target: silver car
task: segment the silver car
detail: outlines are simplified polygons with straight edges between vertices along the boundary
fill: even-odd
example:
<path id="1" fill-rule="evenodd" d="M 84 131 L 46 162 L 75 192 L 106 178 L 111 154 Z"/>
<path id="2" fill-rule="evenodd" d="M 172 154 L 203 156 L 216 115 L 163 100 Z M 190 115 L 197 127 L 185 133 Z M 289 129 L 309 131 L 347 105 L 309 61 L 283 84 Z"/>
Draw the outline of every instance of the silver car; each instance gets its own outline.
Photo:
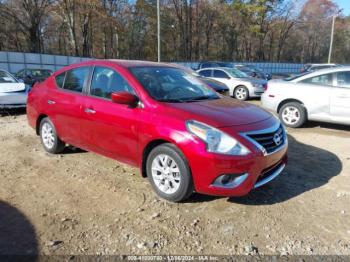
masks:
<path id="1" fill-rule="evenodd" d="M 286 126 L 293 127 L 300 127 L 308 120 L 336 123 L 350 125 L 350 67 L 337 67 L 329 69 L 325 69 L 281 80 L 269 80 L 267 89 L 263 95 L 261 100 L 264 107 L 278 113 L 281 120 Z"/>
<path id="2" fill-rule="evenodd" d="M 229 95 L 237 99 L 242 100 L 246 100 L 252 97 L 260 97 L 266 87 L 267 81 L 262 79 L 258 79 L 251 77 L 237 69 L 233 68 L 228 68 L 207 68 L 198 70 L 197 72 L 199 75 L 213 79 L 223 83 L 229 88 Z"/>
<path id="3" fill-rule="evenodd" d="M 25 85 L 25 84 L 18 80 L 8 72 L 4 70 L 0 70 L 0 109 L 9 108 L 17 108 L 24 107 L 26 106 L 27 96 L 30 89 L 30 88 Z"/>

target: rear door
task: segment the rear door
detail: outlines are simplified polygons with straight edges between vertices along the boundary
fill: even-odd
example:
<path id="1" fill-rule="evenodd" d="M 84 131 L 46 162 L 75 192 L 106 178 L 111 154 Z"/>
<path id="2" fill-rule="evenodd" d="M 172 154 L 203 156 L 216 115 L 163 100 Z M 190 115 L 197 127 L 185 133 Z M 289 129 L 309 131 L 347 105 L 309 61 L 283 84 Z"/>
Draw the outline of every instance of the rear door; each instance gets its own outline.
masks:
<path id="1" fill-rule="evenodd" d="M 336 75 L 336 83 L 332 90 L 331 95 L 331 115 L 341 121 L 345 121 L 345 123 L 350 123 L 350 71 L 346 71 L 342 72 L 338 72 Z"/>
<path id="2" fill-rule="evenodd" d="M 87 95 L 83 94 L 88 82 L 91 67 L 86 66 L 72 69 L 62 73 L 55 78 L 55 82 L 56 87 L 50 89 L 47 96 L 48 113 L 54 124 L 61 139 L 67 143 L 80 147 L 81 147 L 81 138 L 80 124 L 82 112 L 81 113 L 82 108 L 83 98 Z"/>
<path id="3" fill-rule="evenodd" d="M 90 87 L 90 95 L 84 98 L 81 126 L 82 131 L 81 135 L 83 144 L 89 149 L 130 164 L 137 164 L 137 154 L 139 117 L 142 110 L 140 107 L 132 108 L 126 105 L 113 103 L 111 100 L 111 94 L 114 92 L 129 92 L 135 94 L 135 92 L 129 83 L 122 76 L 122 75 L 113 68 L 102 66 L 96 66 L 93 71 Z"/>
<path id="4" fill-rule="evenodd" d="M 328 74 L 323 74 L 305 78 L 297 83 L 298 90 L 295 93 L 295 98 L 301 100 L 305 105 L 307 109 L 310 119 L 319 120 L 326 120 L 330 118 L 330 96 L 334 83 L 334 73 L 326 73 Z"/>

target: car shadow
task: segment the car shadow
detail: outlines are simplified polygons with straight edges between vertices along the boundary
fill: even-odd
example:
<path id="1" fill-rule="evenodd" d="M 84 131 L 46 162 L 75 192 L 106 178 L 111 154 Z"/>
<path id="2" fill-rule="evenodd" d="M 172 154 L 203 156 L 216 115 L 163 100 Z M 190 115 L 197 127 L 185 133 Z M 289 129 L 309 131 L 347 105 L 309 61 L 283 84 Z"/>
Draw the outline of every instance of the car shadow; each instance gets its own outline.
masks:
<path id="1" fill-rule="evenodd" d="M 70 145 L 69 145 L 67 146 L 66 146 L 62 152 L 60 154 L 64 155 L 75 154 L 81 153 L 85 153 L 88 152 L 84 150 Z"/>
<path id="2" fill-rule="evenodd" d="M 305 123 L 301 129 L 306 128 L 313 128 L 317 127 L 330 129 L 344 131 L 350 131 L 350 125 L 346 125 L 330 123 L 323 122 L 309 121 Z"/>
<path id="3" fill-rule="evenodd" d="M 338 175 L 342 170 L 342 164 L 339 158 L 334 154 L 326 150 L 298 142 L 293 136 L 288 135 L 289 142 L 288 159 L 288 163 L 285 169 L 279 176 L 269 183 L 259 188 L 252 190 L 248 195 L 240 197 L 234 197 L 228 198 L 228 202 L 248 205 L 270 205 L 286 201 L 309 191 L 327 184 L 331 178 Z M 200 194 L 195 194 L 185 202 L 189 203 L 206 202 L 217 200 L 219 197 L 202 195 Z"/>
<path id="4" fill-rule="evenodd" d="M 25 256 L 26 261 L 36 261 L 38 252 L 38 243 L 34 226 L 33 226 L 29 220 L 21 211 L 7 203 L 3 201 L 0 201 L 0 256 L 6 261 L 7 256 L 10 260 L 12 256 Z"/>
<path id="5" fill-rule="evenodd" d="M 270 205 L 286 201 L 309 191 L 320 187 L 328 183 L 331 178 L 338 175 L 342 170 L 342 164 L 340 160 L 335 154 L 323 149 L 298 142 L 293 136 L 288 135 L 289 144 L 288 157 L 288 163 L 284 171 L 274 180 L 258 189 L 252 190 L 250 194 L 244 197 L 233 197 L 228 200 L 233 203 L 238 203 L 248 205 Z"/>

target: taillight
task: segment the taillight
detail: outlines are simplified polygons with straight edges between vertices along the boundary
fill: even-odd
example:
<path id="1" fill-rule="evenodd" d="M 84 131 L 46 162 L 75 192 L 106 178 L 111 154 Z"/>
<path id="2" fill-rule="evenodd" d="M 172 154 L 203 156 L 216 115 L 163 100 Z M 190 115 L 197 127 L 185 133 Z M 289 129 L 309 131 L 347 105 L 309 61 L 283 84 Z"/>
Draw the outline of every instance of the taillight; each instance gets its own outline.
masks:
<path id="1" fill-rule="evenodd" d="M 268 88 L 268 84 L 267 83 L 263 85 L 264 90 L 266 91 Z"/>

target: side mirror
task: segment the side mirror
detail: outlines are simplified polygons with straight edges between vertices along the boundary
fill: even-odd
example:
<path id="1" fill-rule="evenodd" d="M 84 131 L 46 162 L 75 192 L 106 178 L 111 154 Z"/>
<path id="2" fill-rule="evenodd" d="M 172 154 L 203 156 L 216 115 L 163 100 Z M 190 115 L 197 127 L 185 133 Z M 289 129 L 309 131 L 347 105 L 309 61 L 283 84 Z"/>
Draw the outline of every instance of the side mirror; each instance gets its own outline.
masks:
<path id="1" fill-rule="evenodd" d="M 111 94 L 111 96 L 112 102 L 120 104 L 128 105 L 131 107 L 135 107 L 137 104 L 139 100 L 137 96 L 128 92 L 115 92 Z"/>

